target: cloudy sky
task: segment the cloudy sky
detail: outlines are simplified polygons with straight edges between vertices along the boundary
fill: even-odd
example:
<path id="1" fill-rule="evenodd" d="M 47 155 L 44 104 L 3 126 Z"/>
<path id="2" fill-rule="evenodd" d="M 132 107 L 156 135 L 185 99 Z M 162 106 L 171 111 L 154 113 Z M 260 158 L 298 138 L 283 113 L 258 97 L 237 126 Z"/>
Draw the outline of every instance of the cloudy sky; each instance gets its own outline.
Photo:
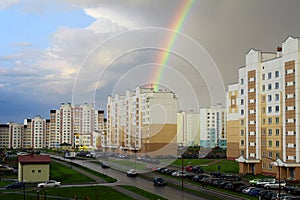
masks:
<path id="1" fill-rule="evenodd" d="M 116 93 L 124 94 L 126 89 L 132 90 L 138 85 L 146 85 L 159 80 L 160 84 L 174 91 L 181 100 L 182 109 L 193 109 L 218 103 L 223 103 L 222 88 L 216 82 L 221 81 L 225 89 L 228 84 L 237 82 L 237 69 L 244 65 L 246 52 L 251 48 L 270 52 L 275 50 L 288 36 L 300 37 L 300 11 L 300 0 L 194 0 L 184 14 L 182 10 L 188 1 L 183 0 L 73 0 L 0 0 L 0 123 L 6 123 L 11 121 L 22 122 L 24 118 L 32 118 L 39 114 L 48 119 L 50 109 L 58 109 L 61 102 L 71 102 L 75 103 L 94 102 L 98 109 L 105 109 L 107 96 Z M 159 57 L 169 54 L 168 62 L 160 63 Z M 161 80 L 157 78 L 158 71 L 165 64 Z M 215 87 L 221 88 L 217 95 L 211 94 Z M 181 27 L 176 23 L 180 17 L 184 20 Z M 174 30 L 177 24 L 180 29 Z M 174 44 L 170 46 L 172 37 Z M 209 81 L 215 80 L 215 85 Z"/>

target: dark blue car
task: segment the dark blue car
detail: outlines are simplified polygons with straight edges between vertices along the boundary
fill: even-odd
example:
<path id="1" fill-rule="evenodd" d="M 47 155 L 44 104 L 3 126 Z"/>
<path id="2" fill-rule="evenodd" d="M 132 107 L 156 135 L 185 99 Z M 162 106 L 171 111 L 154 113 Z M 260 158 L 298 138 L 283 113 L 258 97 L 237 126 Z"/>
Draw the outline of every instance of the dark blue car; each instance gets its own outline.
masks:
<path id="1" fill-rule="evenodd" d="M 25 183 L 23 182 L 15 182 L 11 184 L 7 186 L 6 185 L 6 189 L 24 189 L 25 187 Z"/>
<path id="2" fill-rule="evenodd" d="M 249 192 L 248 195 L 253 196 L 258 196 L 260 194 L 261 190 L 262 189 L 257 189 L 259 188 L 255 189 L 254 189 Z"/>

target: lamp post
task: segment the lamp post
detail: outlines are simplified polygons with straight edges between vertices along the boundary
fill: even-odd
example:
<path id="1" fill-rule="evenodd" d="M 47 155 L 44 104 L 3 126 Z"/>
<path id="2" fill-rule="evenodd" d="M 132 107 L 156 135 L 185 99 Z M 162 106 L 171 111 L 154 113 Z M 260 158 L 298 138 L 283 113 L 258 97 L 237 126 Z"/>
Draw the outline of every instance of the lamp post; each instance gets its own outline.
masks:
<path id="1" fill-rule="evenodd" d="M 269 157 L 265 157 L 268 159 L 273 161 L 273 163 L 270 163 L 274 166 L 277 166 L 278 168 L 278 180 L 279 184 L 278 189 L 278 194 L 280 198 L 281 195 L 281 166 L 279 162 L 283 163 L 282 162 L 280 159 L 278 159 L 276 160 Z"/>

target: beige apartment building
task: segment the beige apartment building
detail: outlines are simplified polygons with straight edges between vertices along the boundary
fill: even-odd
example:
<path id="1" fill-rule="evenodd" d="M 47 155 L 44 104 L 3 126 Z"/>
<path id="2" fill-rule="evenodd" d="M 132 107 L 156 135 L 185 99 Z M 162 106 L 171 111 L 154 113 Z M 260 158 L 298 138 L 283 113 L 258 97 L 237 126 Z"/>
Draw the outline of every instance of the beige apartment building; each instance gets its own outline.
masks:
<path id="1" fill-rule="evenodd" d="M 142 154 L 147 154 L 152 156 L 157 155 L 177 155 L 177 141 L 176 137 L 177 133 L 177 120 L 178 104 L 177 99 L 174 93 L 166 89 L 160 89 L 156 92 L 151 88 L 146 88 L 138 87 L 133 91 L 127 90 L 125 95 L 123 96 L 117 94 L 113 97 L 108 97 L 107 110 L 107 135 L 106 135 L 102 145 L 106 151 L 122 153 L 123 151 L 132 152 L 138 152 Z"/>
<path id="2" fill-rule="evenodd" d="M 300 129 L 300 80 L 299 78 L 300 38 L 288 37 L 274 53 L 251 49 L 246 55 L 246 66 L 239 68 L 239 83 L 228 86 L 227 101 L 227 155 L 228 159 L 235 159 L 239 164 L 241 174 L 253 173 L 254 174 L 268 174 L 279 175 L 278 164 L 280 167 L 281 177 L 294 180 L 300 178 Z"/>

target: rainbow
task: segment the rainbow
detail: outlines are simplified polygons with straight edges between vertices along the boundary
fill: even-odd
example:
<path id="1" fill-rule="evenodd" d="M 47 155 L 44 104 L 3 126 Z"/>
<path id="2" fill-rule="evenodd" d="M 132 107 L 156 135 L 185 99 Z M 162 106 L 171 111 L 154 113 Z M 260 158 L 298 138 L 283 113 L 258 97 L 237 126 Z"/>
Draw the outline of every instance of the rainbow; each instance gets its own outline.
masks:
<path id="1" fill-rule="evenodd" d="M 173 30 L 170 35 L 166 41 L 166 44 L 162 46 L 164 46 L 166 50 L 162 51 L 163 52 L 158 55 L 157 62 L 155 62 L 160 64 L 160 67 L 156 70 L 154 71 L 154 75 L 151 77 L 155 77 L 154 80 L 154 90 L 157 91 L 161 78 L 163 74 L 164 68 L 168 61 L 170 56 L 170 51 L 173 47 L 175 40 L 176 42 L 177 33 L 181 31 L 182 28 L 189 11 L 194 0 L 182 0 L 182 4 L 180 5 L 179 10 L 175 13 L 179 13 L 174 21 L 170 26 L 169 29 Z"/>

